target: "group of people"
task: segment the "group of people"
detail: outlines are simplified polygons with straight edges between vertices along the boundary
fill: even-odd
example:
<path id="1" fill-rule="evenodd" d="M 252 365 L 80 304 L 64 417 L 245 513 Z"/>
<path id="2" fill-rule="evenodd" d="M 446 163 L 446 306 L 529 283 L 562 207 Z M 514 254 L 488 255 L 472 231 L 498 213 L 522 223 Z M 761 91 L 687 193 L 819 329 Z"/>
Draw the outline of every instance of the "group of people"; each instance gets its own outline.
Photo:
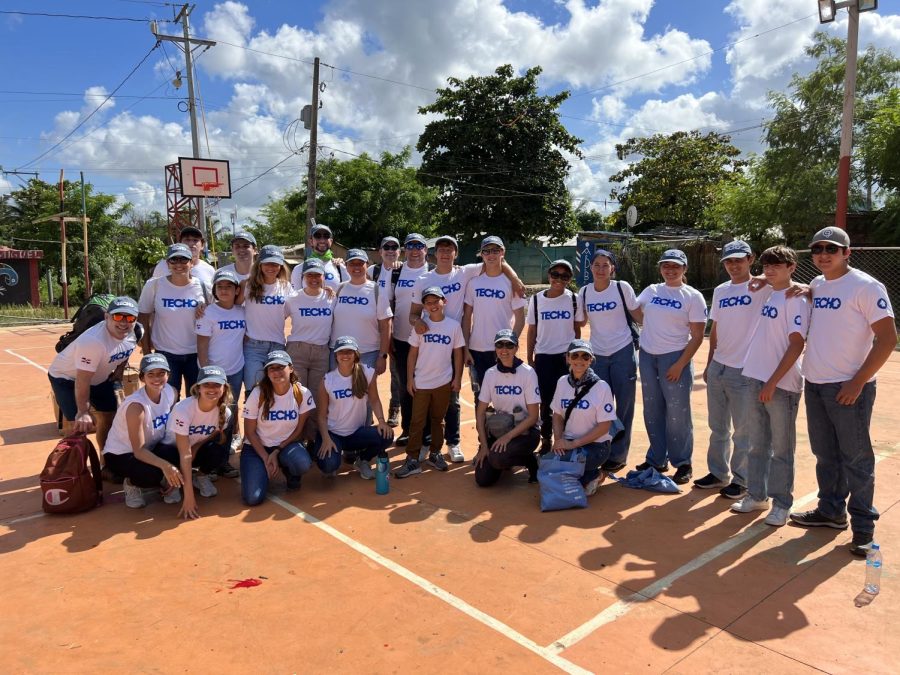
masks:
<path id="1" fill-rule="evenodd" d="M 405 480 L 428 467 L 445 472 L 450 462 L 466 461 L 460 442 L 460 394 L 467 365 L 476 404 L 477 451 L 470 453 L 478 486 L 493 486 L 506 470 L 524 466 L 534 482 L 540 455 L 582 452 L 587 456 L 582 485 L 591 496 L 607 475 L 625 468 L 632 438 L 638 371 L 649 447 L 637 470 L 665 473 L 674 467 L 673 482 L 683 485 L 693 479 L 692 361 L 704 338 L 708 312 L 703 295 L 687 283 L 688 257 L 677 248 L 664 252 L 658 264 L 661 280 L 640 291 L 615 278 L 616 257 L 606 249 L 593 252 L 592 283 L 572 292 L 574 268 L 566 259 L 550 263 L 547 288 L 525 299 L 524 286 L 507 262 L 501 238 L 487 235 L 480 244 L 481 263 L 457 266 L 458 242 L 448 235 L 434 241 L 434 265 L 427 263 L 428 243 L 420 234 L 381 240 L 381 264 L 370 266 L 366 251 L 351 248 L 342 261 L 332 256 L 333 232 L 321 223 L 310 231 L 310 255 L 290 272 L 279 246 L 258 246 L 251 232 L 236 232 L 231 243 L 234 264 L 216 270 L 199 260 L 204 238 L 196 228 L 185 228 L 138 299 L 116 298 L 103 322 L 83 334 L 53 360 L 49 377 L 60 408 L 76 432 L 97 429 L 108 468 L 123 478 L 127 506 L 144 506 L 146 489 L 159 489 L 167 503 L 181 503 L 181 516 L 198 517 L 196 494 L 214 496 L 216 475 L 236 475 L 228 454 L 240 448 L 241 497 L 250 506 L 264 501 L 269 482 L 281 473 L 292 490 L 314 463 L 329 478 L 347 461 L 366 479 L 375 478 L 371 462 L 393 445 L 407 449 L 394 477 Z M 768 510 L 765 523 L 847 528 L 849 511 L 854 553 L 864 554 L 874 535 L 874 456 L 868 431 L 875 391 L 874 377 L 897 343 L 893 312 L 884 285 L 849 265 L 850 241 L 843 229 L 827 227 L 814 235 L 809 248 L 820 275 L 807 287 L 793 282 L 797 253 L 782 245 L 761 253 L 762 277 L 750 276 L 755 254 L 743 240 L 725 244 L 721 260 L 730 280 L 714 289 L 709 355 L 704 371 L 710 431 L 706 476 L 693 481 L 697 489 L 718 488 L 738 513 Z M 792 514 L 796 417 L 803 390 L 820 491 L 816 509 Z M 109 377 L 135 350 L 134 323 L 142 323 L 141 388 L 119 404 Z M 383 407 L 376 382 L 386 372 L 391 381 L 389 406 Z M 242 426 L 235 406 L 244 390 Z M 519 339 L 525 329 L 525 360 L 519 354 Z"/>

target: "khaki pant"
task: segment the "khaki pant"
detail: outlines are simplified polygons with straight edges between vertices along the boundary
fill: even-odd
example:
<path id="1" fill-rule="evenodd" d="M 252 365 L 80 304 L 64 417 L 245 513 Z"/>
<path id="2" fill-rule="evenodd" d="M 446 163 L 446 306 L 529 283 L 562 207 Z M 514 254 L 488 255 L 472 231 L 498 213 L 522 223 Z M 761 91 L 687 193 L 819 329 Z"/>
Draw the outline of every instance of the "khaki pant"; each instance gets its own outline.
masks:
<path id="1" fill-rule="evenodd" d="M 294 370 L 300 380 L 301 384 L 309 389 L 313 396 L 317 399 L 320 385 L 328 371 L 330 349 L 328 345 L 316 345 L 299 341 L 288 341 L 285 349 L 292 358 Z M 307 431 L 314 439 L 317 428 L 317 416 L 314 410 L 309 416 L 306 423 Z M 308 437 L 306 432 L 303 437 Z"/>
<path id="2" fill-rule="evenodd" d="M 431 436 L 430 453 L 440 452 L 444 441 L 444 418 L 448 409 L 452 393 L 452 382 L 433 389 L 418 389 L 413 397 L 411 418 L 407 451 L 407 456 L 417 460 L 421 448 L 426 420 L 430 418 L 430 430 Z"/>

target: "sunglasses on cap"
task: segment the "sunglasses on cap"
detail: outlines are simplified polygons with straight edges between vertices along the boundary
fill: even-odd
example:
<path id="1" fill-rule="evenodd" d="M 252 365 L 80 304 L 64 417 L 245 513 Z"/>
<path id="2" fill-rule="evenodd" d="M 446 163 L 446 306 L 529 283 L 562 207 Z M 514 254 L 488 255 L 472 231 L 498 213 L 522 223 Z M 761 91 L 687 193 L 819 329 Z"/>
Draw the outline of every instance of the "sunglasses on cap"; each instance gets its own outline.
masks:
<path id="1" fill-rule="evenodd" d="M 412 242 L 405 245 L 406 250 L 421 250 L 426 248 L 426 245 L 419 242 Z"/>
<path id="2" fill-rule="evenodd" d="M 114 322 L 119 323 L 124 323 L 131 324 L 136 323 L 137 317 L 127 314 L 112 314 L 111 316 Z"/>
<path id="3" fill-rule="evenodd" d="M 327 232 L 323 231 L 319 231 L 312 235 L 314 239 L 330 239 L 332 235 Z"/>
<path id="4" fill-rule="evenodd" d="M 572 275 L 567 272 L 563 272 L 549 271 L 549 277 L 553 279 L 560 279 L 568 281 L 572 279 Z"/>
<path id="5" fill-rule="evenodd" d="M 503 341 L 495 343 L 495 349 L 516 349 L 517 345 L 511 342 Z"/>
<path id="6" fill-rule="evenodd" d="M 581 360 L 590 361 L 594 358 L 592 355 L 586 352 L 573 352 L 569 354 L 570 360 Z"/>
<path id="7" fill-rule="evenodd" d="M 382 250 L 390 251 L 394 251 L 399 250 L 399 245 L 397 244 L 386 244 L 382 246 Z"/>
<path id="8" fill-rule="evenodd" d="M 811 253 L 815 255 L 825 253 L 832 255 L 836 254 L 845 248 L 832 243 L 826 244 L 817 244 L 810 247 Z"/>

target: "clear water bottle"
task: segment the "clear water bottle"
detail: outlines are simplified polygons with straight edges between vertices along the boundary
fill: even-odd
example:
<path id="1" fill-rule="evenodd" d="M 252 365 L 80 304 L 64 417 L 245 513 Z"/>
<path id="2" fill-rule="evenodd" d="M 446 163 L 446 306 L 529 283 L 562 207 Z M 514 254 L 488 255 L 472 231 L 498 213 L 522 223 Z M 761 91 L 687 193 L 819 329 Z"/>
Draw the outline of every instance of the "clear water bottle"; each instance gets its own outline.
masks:
<path id="1" fill-rule="evenodd" d="M 384 495 L 389 493 L 389 462 L 387 454 L 380 454 L 376 460 L 376 494 Z"/>
<path id="2" fill-rule="evenodd" d="M 879 545 L 873 543 L 867 554 L 866 565 L 865 592 L 871 595 L 877 595 L 880 590 L 880 584 L 882 568 L 882 555 Z"/>

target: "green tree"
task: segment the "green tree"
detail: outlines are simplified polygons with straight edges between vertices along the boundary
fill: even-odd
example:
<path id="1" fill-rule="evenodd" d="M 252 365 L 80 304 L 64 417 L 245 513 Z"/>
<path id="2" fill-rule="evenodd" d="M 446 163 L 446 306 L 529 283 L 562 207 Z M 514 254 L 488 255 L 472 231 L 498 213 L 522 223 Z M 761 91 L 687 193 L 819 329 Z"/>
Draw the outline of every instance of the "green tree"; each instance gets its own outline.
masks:
<path id="1" fill-rule="evenodd" d="M 707 210 L 713 202 L 716 189 L 721 185 L 734 183 L 740 179 L 745 162 L 739 158 L 740 150 L 732 145 L 729 136 L 711 132 L 703 135 L 698 131 L 679 132 L 668 135 L 658 134 L 647 137 L 633 138 L 615 147 L 620 161 L 635 155 L 641 157 L 610 177 L 610 182 L 622 185 L 611 190 L 610 197 L 619 201 L 619 210 L 613 214 L 614 222 L 620 227 L 624 227 L 626 211 L 631 204 L 637 208 L 643 222 L 648 224 L 661 223 L 700 229 L 716 229 L 716 224 L 708 217 Z"/>
<path id="2" fill-rule="evenodd" d="M 488 232 L 512 240 L 530 241 L 541 235 L 548 235 L 555 240 L 565 240 L 575 231 L 575 222 L 568 192 L 564 182 L 571 168 L 564 152 L 581 158 L 578 146 L 581 140 L 570 134 L 560 122 L 558 108 L 570 96 L 567 91 L 551 96 L 539 96 L 536 89 L 541 67 L 529 68 L 522 77 L 515 77 L 512 65 L 502 65 L 491 75 L 448 79 L 449 86 L 437 90 L 437 100 L 418 109 L 420 114 L 441 116 L 427 124 L 417 143 L 417 148 L 424 156 L 418 173 L 422 181 L 437 188 L 444 229 L 469 240 Z"/>

